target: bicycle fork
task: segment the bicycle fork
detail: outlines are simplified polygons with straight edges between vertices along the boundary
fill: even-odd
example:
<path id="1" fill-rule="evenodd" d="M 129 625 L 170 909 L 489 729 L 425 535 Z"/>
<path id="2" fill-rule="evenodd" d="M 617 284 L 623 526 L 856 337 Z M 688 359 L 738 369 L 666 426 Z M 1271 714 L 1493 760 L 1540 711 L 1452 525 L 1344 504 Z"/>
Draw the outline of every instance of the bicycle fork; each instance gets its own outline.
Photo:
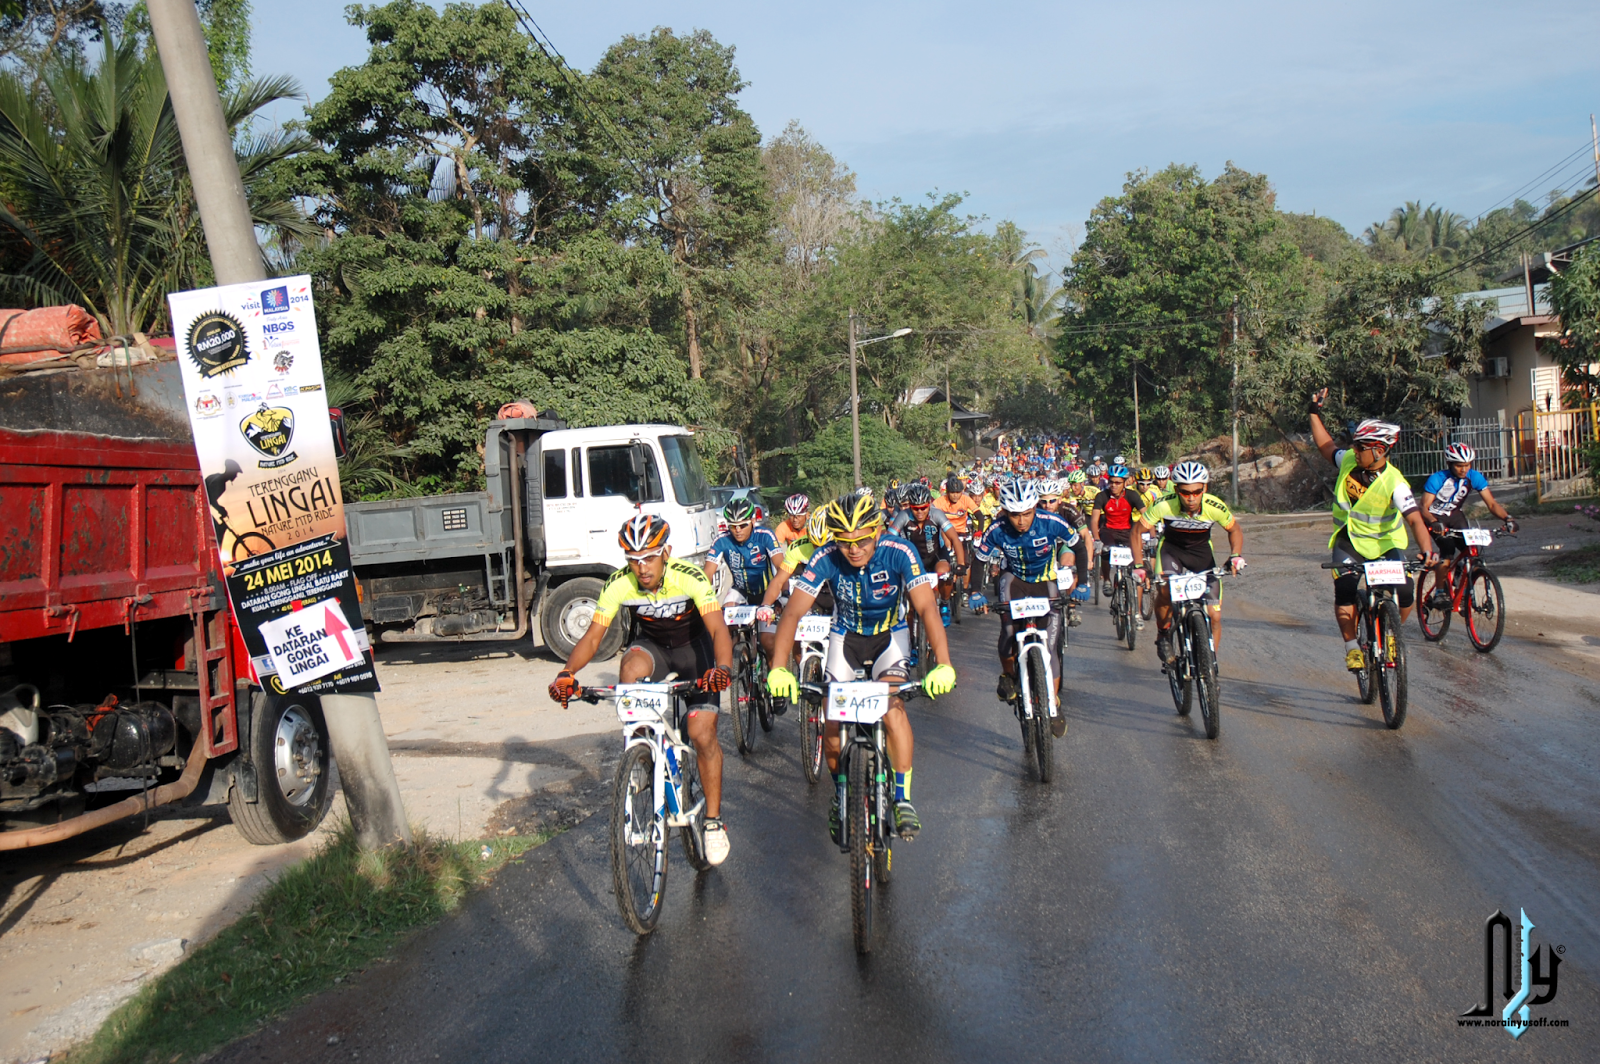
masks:
<path id="1" fill-rule="evenodd" d="M 1052 663 L 1047 648 L 1047 641 L 1036 628 L 1030 627 L 1018 633 L 1016 637 L 1018 646 L 1016 658 L 1021 701 L 1025 719 L 1032 720 L 1031 680 L 1025 659 L 1031 648 L 1037 648 L 1043 664 L 1044 680 L 1049 708 L 1049 716 L 1054 719 L 1059 713 L 1056 695 Z"/>

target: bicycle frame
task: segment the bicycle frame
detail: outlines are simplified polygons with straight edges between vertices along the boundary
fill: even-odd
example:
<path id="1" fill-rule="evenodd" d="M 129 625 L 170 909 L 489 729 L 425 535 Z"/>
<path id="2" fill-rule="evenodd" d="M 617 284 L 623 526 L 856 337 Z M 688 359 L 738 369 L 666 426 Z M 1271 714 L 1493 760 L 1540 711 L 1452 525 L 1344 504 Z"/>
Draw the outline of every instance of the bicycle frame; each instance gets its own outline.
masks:
<path id="1" fill-rule="evenodd" d="M 693 687 L 692 683 L 670 684 L 621 684 L 608 688 L 592 688 L 589 693 L 602 697 L 613 697 L 617 702 L 620 714 L 624 712 L 623 703 L 630 695 L 667 693 L 671 700 L 671 721 L 651 713 L 623 724 L 624 752 L 638 745 L 651 746 L 654 755 L 653 806 L 656 815 L 654 823 L 665 829 L 696 825 L 705 805 L 703 796 L 689 809 L 682 808 L 681 798 L 684 784 L 682 770 L 684 755 L 693 756 L 693 746 L 685 741 L 679 722 L 683 716 L 683 692 Z M 642 841 L 642 837 L 629 837 L 632 842 Z"/>
<path id="2" fill-rule="evenodd" d="M 1463 598 L 1470 583 L 1472 570 L 1480 564 L 1481 546 L 1466 544 L 1461 530 L 1452 529 L 1449 533 L 1450 538 L 1458 539 L 1463 541 L 1446 573 L 1451 599 L 1451 610 L 1462 613 Z"/>
<path id="3" fill-rule="evenodd" d="M 1060 713 L 1057 697 L 1054 672 L 1049 651 L 1047 629 L 1039 627 L 1040 617 L 1017 618 L 1019 626 L 1014 635 L 1018 680 L 1021 693 L 1022 709 L 1025 719 L 1032 720 L 1031 680 L 1025 665 L 1025 655 L 1031 652 L 1038 652 L 1043 664 L 1046 688 L 1052 717 Z M 1051 610 L 1063 608 L 1053 603 Z M 1056 601 L 1064 603 L 1064 598 Z"/>

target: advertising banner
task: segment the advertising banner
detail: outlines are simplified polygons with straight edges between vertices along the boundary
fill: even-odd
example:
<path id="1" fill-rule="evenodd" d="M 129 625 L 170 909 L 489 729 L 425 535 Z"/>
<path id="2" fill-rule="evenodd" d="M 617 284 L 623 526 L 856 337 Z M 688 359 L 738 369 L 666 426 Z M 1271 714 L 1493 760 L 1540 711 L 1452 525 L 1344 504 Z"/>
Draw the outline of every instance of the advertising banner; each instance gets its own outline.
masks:
<path id="1" fill-rule="evenodd" d="M 374 692 L 378 688 L 349 556 L 333 435 L 330 424 L 309 276 L 295 277 L 170 294 L 168 298 L 191 424 L 229 594 L 259 682 L 273 692 Z"/>

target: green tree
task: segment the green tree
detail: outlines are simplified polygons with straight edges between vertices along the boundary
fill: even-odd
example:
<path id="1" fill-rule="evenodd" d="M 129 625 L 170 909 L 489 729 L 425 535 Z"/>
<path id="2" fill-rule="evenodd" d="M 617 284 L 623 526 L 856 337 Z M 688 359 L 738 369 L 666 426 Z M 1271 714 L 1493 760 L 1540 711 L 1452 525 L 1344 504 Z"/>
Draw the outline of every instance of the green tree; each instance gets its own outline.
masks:
<path id="1" fill-rule="evenodd" d="M 207 43 L 208 55 L 219 89 L 225 96 L 242 88 L 251 78 L 251 26 L 252 6 L 250 0 L 196 0 L 198 14 Z M 123 19 L 123 37 L 135 37 L 143 47 L 153 46 L 153 38 L 146 0 L 138 0 L 127 12 Z"/>
<path id="2" fill-rule="evenodd" d="M 834 496 L 853 487 L 853 459 L 851 422 L 847 416 L 830 423 L 810 439 L 796 447 L 793 454 L 794 484 L 817 500 Z M 929 453 L 913 444 L 878 418 L 863 417 L 860 423 L 862 474 L 868 484 L 881 486 L 892 478 L 907 478 L 932 462 Z"/>
<path id="3" fill-rule="evenodd" d="M 1566 382 L 1592 398 L 1600 394 L 1600 377 L 1594 373 L 1594 365 L 1600 362 L 1600 253 L 1591 245 L 1578 253 L 1568 267 L 1551 278 L 1548 291 L 1552 308 L 1560 320 L 1562 331 L 1557 352 Z"/>

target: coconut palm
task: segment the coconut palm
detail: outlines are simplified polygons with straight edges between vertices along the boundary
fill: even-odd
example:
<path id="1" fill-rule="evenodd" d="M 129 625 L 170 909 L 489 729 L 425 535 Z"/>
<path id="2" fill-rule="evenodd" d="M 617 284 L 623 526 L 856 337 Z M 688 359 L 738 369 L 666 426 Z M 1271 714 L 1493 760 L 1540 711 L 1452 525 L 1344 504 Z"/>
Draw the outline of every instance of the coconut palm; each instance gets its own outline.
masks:
<path id="1" fill-rule="evenodd" d="M 0 218 L 24 246 L 19 265 L 0 276 L 0 289 L 33 305 L 78 303 L 95 316 L 107 336 L 149 331 L 165 318 L 165 294 L 209 281 L 204 241 L 162 68 L 153 48 L 141 52 L 135 39 L 116 40 L 107 27 L 102 55 L 94 66 L 70 51 L 56 54 L 41 72 L 37 88 L 10 72 L 0 72 Z M 243 135 L 236 140 L 240 169 L 255 222 L 269 232 L 303 240 L 315 239 L 317 232 L 291 203 L 266 194 L 266 169 L 310 146 L 303 137 L 275 130 Z M 256 79 L 229 93 L 223 109 L 231 128 L 237 129 L 267 104 L 298 95 L 290 78 Z"/>

